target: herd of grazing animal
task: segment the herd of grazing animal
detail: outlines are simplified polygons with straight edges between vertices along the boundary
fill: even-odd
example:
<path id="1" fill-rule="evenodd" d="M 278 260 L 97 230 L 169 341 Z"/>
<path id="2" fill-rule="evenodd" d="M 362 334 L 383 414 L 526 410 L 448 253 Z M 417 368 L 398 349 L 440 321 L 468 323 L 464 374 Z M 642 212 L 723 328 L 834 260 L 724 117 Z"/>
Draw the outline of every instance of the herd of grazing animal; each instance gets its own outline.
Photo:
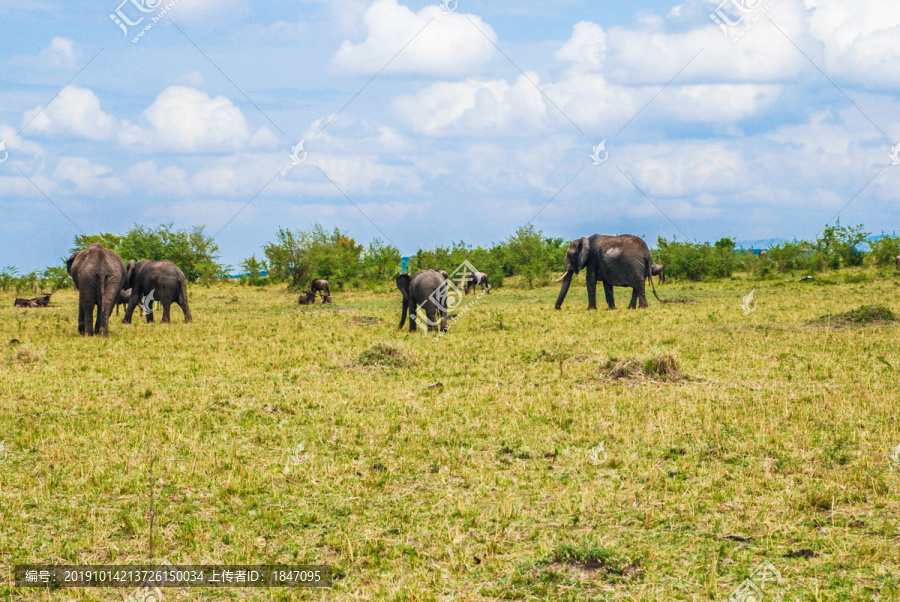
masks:
<path id="1" fill-rule="evenodd" d="M 95 243 L 72 254 L 66 261 L 67 270 L 79 294 L 78 307 L 78 333 L 88 336 L 108 336 L 109 319 L 114 306 L 118 315 L 120 305 L 125 307 L 123 323 L 130 324 L 135 308 L 141 303 L 147 322 L 153 322 L 153 301 L 157 302 L 162 309 L 162 323 L 169 322 L 171 304 L 178 304 L 187 323 L 192 319 L 187 297 L 187 281 L 182 271 L 171 261 L 131 261 L 126 265 L 118 254 L 99 243 Z M 556 282 L 562 282 L 555 308 L 560 310 L 574 275 L 585 269 L 589 309 L 596 309 L 596 290 L 598 282 L 602 284 L 609 309 L 615 309 L 613 287 L 632 287 L 632 298 L 628 308 L 646 307 L 645 282 L 649 279 L 655 297 L 656 293 L 652 276 L 658 276 L 660 283 L 666 282 L 663 265 L 652 263 L 649 249 L 642 239 L 631 235 L 609 236 L 597 234 L 572 241 L 567 250 L 564 273 Z M 401 330 L 409 316 L 409 331 L 416 331 L 417 309 L 424 309 L 428 330 L 447 330 L 447 290 L 448 272 L 438 269 L 428 269 L 411 275 L 405 272 L 396 278 L 396 284 L 402 296 Z M 315 278 L 310 285 L 310 289 L 299 296 L 299 305 L 313 305 L 321 292 L 322 304 L 332 303 L 329 281 Z M 480 286 L 483 293 L 491 292 L 487 274 L 476 271 L 468 275 L 464 285 L 466 295 Z M 51 294 L 29 300 L 16 298 L 15 307 L 47 307 Z M 900 256 L 896 263 L 900 270 Z"/>

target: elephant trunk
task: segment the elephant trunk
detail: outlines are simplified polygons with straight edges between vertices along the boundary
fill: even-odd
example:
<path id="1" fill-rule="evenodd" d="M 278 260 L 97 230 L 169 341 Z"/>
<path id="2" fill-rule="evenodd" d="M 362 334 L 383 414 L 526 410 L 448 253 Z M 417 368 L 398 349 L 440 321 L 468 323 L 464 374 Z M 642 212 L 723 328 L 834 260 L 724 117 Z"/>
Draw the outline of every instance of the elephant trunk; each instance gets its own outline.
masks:
<path id="1" fill-rule="evenodd" d="M 568 269 L 560 279 L 562 283 L 560 291 L 555 307 L 558 311 L 560 309 L 563 302 L 568 292 L 571 282 L 573 275 L 573 271 Z"/>

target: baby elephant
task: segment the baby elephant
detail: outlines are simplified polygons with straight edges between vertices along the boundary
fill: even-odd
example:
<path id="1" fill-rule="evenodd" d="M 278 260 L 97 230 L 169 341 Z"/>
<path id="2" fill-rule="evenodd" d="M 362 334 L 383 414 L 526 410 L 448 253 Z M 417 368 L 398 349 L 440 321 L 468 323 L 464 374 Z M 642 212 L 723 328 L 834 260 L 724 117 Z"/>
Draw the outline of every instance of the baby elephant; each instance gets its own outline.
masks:
<path id="1" fill-rule="evenodd" d="M 125 289 L 119 292 L 115 305 L 116 307 L 116 315 L 120 314 L 119 313 L 119 306 L 122 305 L 123 309 L 127 308 L 128 303 L 130 298 L 131 290 L 129 287 L 129 289 Z"/>
<path id="2" fill-rule="evenodd" d="M 298 299 L 298 304 L 303 305 L 312 305 L 315 303 L 316 295 L 314 291 L 309 291 L 300 295 Z"/>
<path id="3" fill-rule="evenodd" d="M 651 264 L 650 269 L 650 277 L 652 281 L 652 276 L 657 276 L 660 284 L 664 283 L 665 281 L 664 266 L 660 264 Z"/>
<path id="4" fill-rule="evenodd" d="M 322 304 L 324 304 L 328 303 L 328 304 L 332 303 L 332 299 L 330 295 L 325 295 L 322 300 Z"/>

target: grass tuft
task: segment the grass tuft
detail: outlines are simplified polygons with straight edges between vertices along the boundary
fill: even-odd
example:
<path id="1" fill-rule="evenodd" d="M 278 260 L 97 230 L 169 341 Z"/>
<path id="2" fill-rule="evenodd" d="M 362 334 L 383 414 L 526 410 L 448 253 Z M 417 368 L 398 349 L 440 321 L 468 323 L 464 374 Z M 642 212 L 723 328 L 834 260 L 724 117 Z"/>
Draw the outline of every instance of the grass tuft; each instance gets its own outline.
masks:
<path id="1" fill-rule="evenodd" d="M 403 367 L 415 364 L 414 358 L 406 351 L 398 345 L 384 342 L 379 342 L 360 353 L 357 358 L 356 364 L 360 366 Z"/>
<path id="2" fill-rule="evenodd" d="M 810 325 L 822 325 L 834 327 L 874 324 L 884 324 L 896 321 L 897 319 L 893 311 L 882 305 L 864 305 L 856 309 L 846 312 L 838 314 L 827 314 L 809 322 Z"/>
<path id="3" fill-rule="evenodd" d="M 677 363 L 672 355 L 658 355 L 644 360 L 633 358 L 626 359 L 610 358 L 600 369 L 601 375 L 615 380 L 627 379 L 634 380 L 640 380 L 646 378 L 657 380 L 680 380 L 688 377 L 678 370 Z"/>

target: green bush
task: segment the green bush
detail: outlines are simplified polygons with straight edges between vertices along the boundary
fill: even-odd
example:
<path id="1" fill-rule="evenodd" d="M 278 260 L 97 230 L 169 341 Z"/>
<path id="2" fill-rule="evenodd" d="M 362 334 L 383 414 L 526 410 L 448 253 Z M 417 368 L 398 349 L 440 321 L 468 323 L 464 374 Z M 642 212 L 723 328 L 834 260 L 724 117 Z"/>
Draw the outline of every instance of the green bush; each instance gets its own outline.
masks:
<path id="1" fill-rule="evenodd" d="M 882 266 L 887 265 L 894 266 L 896 257 L 900 255 L 900 237 L 892 236 L 885 236 L 881 238 L 870 242 L 871 251 L 871 255 L 876 265 Z"/>
<path id="2" fill-rule="evenodd" d="M 735 270 L 741 267 L 742 258 L 734 252 L 735 245 L 732 239 L 728 238 L 721 239 L 714 244 L 671 241 L 659 236 L 657 243 L 657 247 L 653 252 L 654 262 L 664 264 L 667 277 L 696 281 L 700 281 L 715 278 L 730 277 Z"/>

